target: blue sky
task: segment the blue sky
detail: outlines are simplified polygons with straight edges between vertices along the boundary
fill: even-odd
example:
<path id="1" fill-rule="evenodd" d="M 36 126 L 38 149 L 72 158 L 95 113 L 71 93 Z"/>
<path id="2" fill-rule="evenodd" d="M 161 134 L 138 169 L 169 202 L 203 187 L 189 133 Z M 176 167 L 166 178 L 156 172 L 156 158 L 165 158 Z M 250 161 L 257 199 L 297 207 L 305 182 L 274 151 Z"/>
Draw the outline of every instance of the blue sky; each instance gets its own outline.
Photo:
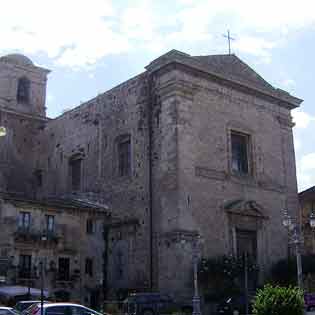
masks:
<path id="1" fill-rule="evenodd" d="M 232 43 L 232 51 L 252 67 L 268 81 L 276 87 L 282 88 L 304 100 L 300 108 L 292 113 L 296 125 L 294 129 L 298 184 L 300 191 L 315 184 L 315 145 L 311 135 L 315 132 L 314 83 L 315 63 L 314 59 L 315 45 L 314 39 L 315 27 L 315 1 L 311 0 L 274 1 L 232 0 L 219 1 L 205 0 L 132 0 L 56 0 L 52 1 L 34 0 L 11 0 L 2 4 L 0 15 L 0 55 L 16 52 L 25 54 L 36 63 L 52 70 L 49 76 L 47 95 L 48 116 L 55 117 L 64 110 L 75 107 L 81 103 L 143 71 L 145 66 L 156 57 L 172 49 L 177 49 L 193 55 L 217 54 L 227 53 L 228 49 L 227 40 L 221 35 L 229 29 L 235 39 Z"/>

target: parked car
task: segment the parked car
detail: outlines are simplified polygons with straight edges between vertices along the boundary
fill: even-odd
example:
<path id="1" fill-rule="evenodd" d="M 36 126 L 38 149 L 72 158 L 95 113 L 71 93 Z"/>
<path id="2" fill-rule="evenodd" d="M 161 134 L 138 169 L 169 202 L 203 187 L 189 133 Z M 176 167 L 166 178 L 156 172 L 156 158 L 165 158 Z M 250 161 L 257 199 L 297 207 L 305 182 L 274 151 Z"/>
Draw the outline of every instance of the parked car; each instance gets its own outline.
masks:
<path id="1" fill-rule="evenodd" d="M 36 304 L 42 302 L 38 300 L 24 300 L 26 301 L 21 301 L 17 302 L 13 308 L 20 313 L 21 313 L 31 306 L 31 305 Z M 44 301 L 44 303 L 47 303 L 47 301 Z"/>
<path id="2" fill-rule="evenodd" d="M 10 307 L 6 307 L 0 306 L 0 315 L 19 315 L 19 313 L 17 311 Z"/>
<path id="3" fill-rule="evenodd" d="M 43 315 L 104 315 L 82 305 L 70 303 L 47 303 L 43 305 Z M 25 315 L 41 315 L 41 305 L 42 304 L 38 303 L 30 307 Z"/>
<path id="4" fill-rule="evenodd" d="M 123 310 L 125 315 L 156 315 L 169 314 L 175 311 L 181 311 L 187 313 L 192 313 L 192 308 L 191 304 L 180 303 L 176 302 L 169 296 L 165 294 L 155 293 L 135 293 L 126 298 L 123 303 Z"/>
<path id="5" fill-rule="evenodd" d="M 308 293 L 304 294 L 304 299 L 306 311 L 309 311 L 310 312 L 315 310 L 315 293 Z"/>
<path id="6" fill-rule="evenodd" d="M 233 315 L 234 310 L 239 312 L 239 314 L 245 314 L 246 312 L 246 299 L 244 295 L 239 295 L 241 296 L 235 296 L 227 298 L 222 302 L 219 304 L 217 313 L 220 315 Z M 249 297 L 249 313 L 251 313 L 251 310 L 252 306 L 251 302 L 253 299 L 253 297 Z"/>

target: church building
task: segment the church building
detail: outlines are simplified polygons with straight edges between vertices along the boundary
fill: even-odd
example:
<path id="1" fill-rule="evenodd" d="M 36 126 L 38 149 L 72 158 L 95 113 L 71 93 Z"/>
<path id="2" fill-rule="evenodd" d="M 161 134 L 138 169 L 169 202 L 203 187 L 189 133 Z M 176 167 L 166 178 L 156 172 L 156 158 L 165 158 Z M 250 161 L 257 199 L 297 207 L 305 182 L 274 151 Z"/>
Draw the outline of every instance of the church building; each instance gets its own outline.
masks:
<path id="1" fill-rule="evenodd" d="M 37 66 L 27 57 L 17 54 L 0 57 L 0 125 L 6 128 L 8 134 L 0 139 L 0 186 L 3 193 L 0 214 L 0 223 L 4 222 L 4 207 L 9 201 L 8 196 L 39 204 L 45 202 L 49 211 L 51 200 L 85 202 L 73 210 L 73 215 L 100 219 L 103 211 L 104 238 L 99 237 L 99 247 L 102 251 L 97 258 L 103 264 L 103 272 L 97 271 L 103 295 L 110 296 L 130 290 L 147 291 L 151 290 L 180 295 L 191 295 L 193 286 L 192 275 L 193 253 L 197 245 L 202 257 L 249 254 L 259 264 L 259 280 L 263 281 L 273 263 L 287 255 L 287 232 L 282 226 L 282 211 L 285 207 L 295 217 L 298 209 L 298 202 L 291 111 L 303 101 L 271 85 L 235 55 L 192 56 L 175 49 L 150 62 L 142 73 L 54 119 L 47 118 L 45 112 L 46 81 L 49 70 Z M 56 219 L 64 212 L 63 203 L 55 203 Z M 6 246 L 13 252 L 13 244 L 1 237 L 0 246 Z M 73 265 L 83 257 L 70 255 L 67 264 Z M 55 253 L 62 258 L 65 253 Z"/>

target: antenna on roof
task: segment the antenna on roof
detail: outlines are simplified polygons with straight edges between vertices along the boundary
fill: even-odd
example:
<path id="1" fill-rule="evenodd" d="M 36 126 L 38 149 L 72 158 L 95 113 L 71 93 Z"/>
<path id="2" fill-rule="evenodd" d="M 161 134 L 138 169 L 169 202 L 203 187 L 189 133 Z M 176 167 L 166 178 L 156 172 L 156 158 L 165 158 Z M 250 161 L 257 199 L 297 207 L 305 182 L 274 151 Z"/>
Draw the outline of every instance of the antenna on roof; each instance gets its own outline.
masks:
<path id="1" fill-rule="evenodd" d="M 228 29 L 227 34 L 228 35 L 223 34 L 222 36 L 228 39 L 228 43 L 229 55 L 231 54 L 231 40 L 235 40 L 236 39 L 230 36 L 230 32 Z"/>

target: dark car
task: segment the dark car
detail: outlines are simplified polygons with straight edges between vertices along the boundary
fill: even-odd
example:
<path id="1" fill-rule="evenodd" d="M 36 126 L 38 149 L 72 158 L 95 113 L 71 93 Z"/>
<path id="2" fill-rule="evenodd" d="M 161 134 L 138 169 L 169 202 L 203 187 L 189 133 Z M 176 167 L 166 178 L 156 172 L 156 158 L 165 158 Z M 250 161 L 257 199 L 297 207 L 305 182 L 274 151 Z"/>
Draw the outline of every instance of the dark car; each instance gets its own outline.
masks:
<path id="1" fill-rule="evenodd" d="M 218 315 L 233 315 L 233 311 L 238 311 L 239 314 L 246 314 L 246 300 L 245 296 L 234 296 L 226 299 L 221 303 L 219 304 L 218 309 Z M 250 301 L 252 301 L 252 297 L 249 297 L 249 303 L 248 305 L 249 309 L 249 313 L 251 313 L 251 310 L 252 306 Z"/>
<path id="2" fill-rule="evenodd" d="M 305 306 L 306 310 L 310 312 L 315 310 L 315 293 L 306 293 L 305 295 L 304 293 L 304 298 Z"/>
<path id="3" fill-rule="evenodd" d="M 176 302 L 169 296 L 165 294 L 155 293 L 134 293 L 124 300 L 123 305 L 124 314 L 129 315 L 157 315 L 168 314 L 172 313 L 177 310 L 186 311 L 191 313 L 191 306 L 189 305 L 180 304 L 180 305 Z"/>

